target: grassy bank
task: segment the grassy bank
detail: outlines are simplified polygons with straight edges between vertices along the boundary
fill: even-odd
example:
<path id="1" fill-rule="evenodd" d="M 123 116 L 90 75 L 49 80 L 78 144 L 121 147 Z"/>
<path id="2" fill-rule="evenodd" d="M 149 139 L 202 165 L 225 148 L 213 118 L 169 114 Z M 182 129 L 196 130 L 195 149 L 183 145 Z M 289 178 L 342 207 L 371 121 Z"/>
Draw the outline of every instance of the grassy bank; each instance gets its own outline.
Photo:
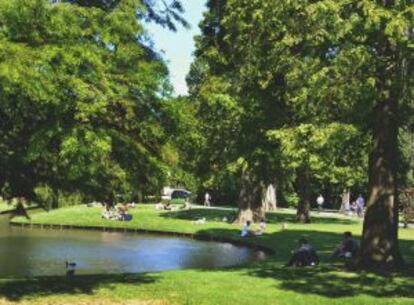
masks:
<path id="1" fill-rule="evenodd" d="M 28 279 L 0 280 L 0 296 L 4 296 L 0 303 L 45 304 L 209 304 L 276 304 L 308 304 L 364 304 L 414 304 L 414 279 L 409 272 L 391 277 L 382 277 L 374 274 L 344 272 L 341 267 L 341 263 L 322 263 L 318 268 L 294 269 L 282 268 L 298 238 L 306 237 L 314 244 L 323 260 L 340 240 L 343 231 L 351 231 L 358 235 L 361 231 L 361 221 L 340 216 L 319 215 L 313 218 L 313 224 L 294 224 L 292 211 L 283 211 L 269 214 L 267 233 L 263 236 L 244 239 L 244 242 L 266 246 L 276 253 L 264 261 L 238 267 L 209 270 L 185 270 L 146 274 L 77 276 L 73 279 L 58 277 L 44 277 Z M 16 218 L 15 222 L 112 227 L 122 227 L 156 231 L 179 232 L 208 235 L 238 240 L 239 226 L 223 223 L 223 218 L 232 216 L 233 211 L 229 209 L 209 209 L 197 208 L 187 211 L 165 212 L 154 211 L 153 206 L 144 206 L 132 209 L 133 220 L 129 222 L 108 221 L 100 218 L 100 208 L 89 208 L 81 206 L 33 215 L 32 219 Z M 401 230 L 402 247 L 407 260 L 414 263 L 414 230 Z M 196 225 L 191 222 L 202 217 L 208 219 L 206 224 Z"/>

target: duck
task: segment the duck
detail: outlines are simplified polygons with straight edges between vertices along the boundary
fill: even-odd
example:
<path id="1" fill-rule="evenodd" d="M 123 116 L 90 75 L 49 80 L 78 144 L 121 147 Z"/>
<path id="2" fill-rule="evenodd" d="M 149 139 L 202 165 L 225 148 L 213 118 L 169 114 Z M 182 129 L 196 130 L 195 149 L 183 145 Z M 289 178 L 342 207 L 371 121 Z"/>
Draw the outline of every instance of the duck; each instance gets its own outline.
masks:
<path id="1" fill-rule="evenodd" d="M 76 262 L 71 262 L 67 261 L 65 262 L 66 268 L 75 268 L 76 266 Z"/>

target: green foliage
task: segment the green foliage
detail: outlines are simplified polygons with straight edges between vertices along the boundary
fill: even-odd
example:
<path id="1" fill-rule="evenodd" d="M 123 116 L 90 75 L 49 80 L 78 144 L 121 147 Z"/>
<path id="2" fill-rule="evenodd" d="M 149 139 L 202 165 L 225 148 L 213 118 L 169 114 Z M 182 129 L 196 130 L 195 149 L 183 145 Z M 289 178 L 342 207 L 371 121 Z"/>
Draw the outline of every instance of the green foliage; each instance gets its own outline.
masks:
<path id="1" fill-rule="evenodd" d="M 317 126 L 309 124 L 302 124 L 293 128 L 286 128 L 268 132 L 269 137 L 274 140 L 279 142 L 281 146 L 281 155 L 284 168 L 294 170 L 300 168 L 306 168 L 312 172 L 314 178 L 332 184 L 339 184 L 344 187 L 351 187 L 362 181 L 366 180 L 367 162 L 365 151 L 369 141 L 365 140 L 363 134 L 351 125 L 334 123 L 322 126 Z"/>
<path id="2" fill-rule="evenodd" d="M 84 196 L 79 192 L 67 193 L 60 191 L 58 191 L 57 196 L 57 208 L 67 207 L 72 206 L 79 205 L 84 203 Z"/>
<path id="3" fill-rule="evenodd" d="M 170 89 L 167 70 L 163 61 L 144 43 L 146 35 L 142 22 L 136 17 L 153 19 L 165 17 L 166 25 L 171 26 L 174 20 L 180 20 L 182 8 L 177 1 L 169 4 L 170 10 L 163 15 L 151 1 L 128 0 L 110 1 L 60 1 L 55 3 L 45 0 L 0 0 L 0 117 L 0 160 L 2 167 L 0 178 L 0 186 L 10 185 L 10 194 L 32 197 L 34 188 L 38 185 L 48 186 L 37 190 L 46 196 L 43 200 L 48 207 L 52 206 L 51 199 L 44 194 L 54 193 L 57 198 L 64 198 L 56 205 L 79 201 L 82 193 L 87 199 L 112 200 L 115 193 L 144 192 L 153 193 L 158 192 L 167 177 L 170 159 L 161 152 L 170 141 L 167 125 L 177 113 L 172 110 L 176 105 L 169 101 Z M 169 14 L 175 14 L 173 19 Z"/>
<path id="4" fill-rule="evenodd" d="M 219 190 L 223 184 L 221 177 L 231 175 L 237 186 L 241 171 L 231 170 L 239 158 L 243 158 L 259 180 L 267 183 L 277 181 L 279 185 L 278 191 L 290 193 L 290 186 L 297 176 L 295 170 L 301 165 L 311 166 L 312 170 L 312 179 L 320 184 L 332 184 L 346 186 L 366 186 L 367 176 L 364 172 L 367 168 L 369 133 L 366 128 L 369 121 L 366 117 L 372 109 L 375 86 L 371 77 L 373 57 L 369 48 L 360 47 L 352 48 L 347 42 L 352 41 L 350 32 L 357 16 L 348 16 L 348 1 L 319 1 L 312 3 L 301 1 L 291 1 L 287 3 L 263 1 L 211 1 L 207 4 L 208 10 L 200 26 L 202 33 L 197 39 L 196 59 L 187 78 L 192 98 L 198 106 L 197 115 L 200 121 L 200 128 L 205 140 L 205 145 L 198 157 L 198 170 L 203 186 Z M 280 142 L 268 137 L 269 133 L 279 134 Z M 337 46 L 343 41 L 345 45 L 340 50 Z M 352 20 L 347 24 L 347 17 Z"/>
<path id="5" fill-rule="evenodd" d="M 297 207 L 300 200 L 299 196 L 295 193 L 287 193 L 285 199 L 284 197 L 287 206 L 290 207 Z"/>
<path id="6" fill-rule="evenodd" d="M 34 193 L 36 197 L 36 201 L 48 211 L 55 207 L 56 203 L 56 195 L 54 191 L 51 187 L 46 184 L 42 184 L 34 188 Z"/>

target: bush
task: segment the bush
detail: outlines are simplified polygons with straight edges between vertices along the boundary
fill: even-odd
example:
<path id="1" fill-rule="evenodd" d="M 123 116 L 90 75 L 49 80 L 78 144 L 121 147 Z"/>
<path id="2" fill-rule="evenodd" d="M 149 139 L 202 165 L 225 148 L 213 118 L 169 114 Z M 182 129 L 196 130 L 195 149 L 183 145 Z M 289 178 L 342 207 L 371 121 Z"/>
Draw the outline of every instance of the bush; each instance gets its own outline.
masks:
<path id="1" fill-rule="evenodd" d="M 54 191 L 50 186 L 46 184 L 38 185 L 34 190 L 38 203 L 42 206 L 48 211 L 52 209 L 78 205 L 82 204 L 84 201 L 84 196 L 79 192 L 75 192 L 71 193 L 60 190 Z"/>
<path id="2" fill-rule="evenodd" d="M 82 204 L 84 202 L 84 198 L 82 194 L 79 192 L 69 193 L 61 191 L 58 191 L 57 202 L 57 206 L 55 207 L 59 208 L 73 206 Z"/>
<path id="3" fill-rule="evenodd" d="M 49 185 L 45 184 L 41 184 L 34 188 L 34 194 L 35 192 L 37 202 L 42 206 L 48 211 L 55 207 L 56 199 L 56 195 L 52 188 Z"/>
<path id="4" fill-rule="evenodd" d="M 285 200 L 287 207 L 297 207 L 298 203 L 299 203 L 300 199 L 298 195 L 299 194 L 293 193 L 288 193 L 285 198 Z"/>

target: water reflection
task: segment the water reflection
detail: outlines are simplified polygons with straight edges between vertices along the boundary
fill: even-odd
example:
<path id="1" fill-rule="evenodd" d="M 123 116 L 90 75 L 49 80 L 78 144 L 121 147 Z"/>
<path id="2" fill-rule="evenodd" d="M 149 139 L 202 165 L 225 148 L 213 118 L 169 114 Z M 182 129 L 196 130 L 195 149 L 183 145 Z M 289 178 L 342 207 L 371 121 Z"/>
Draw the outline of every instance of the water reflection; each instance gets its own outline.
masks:
<path id="1" fill-rule="evenodd" d="M 76 274 L 113 273 L 160 271 L 165 270 L 188 268 L 209 268 L 235 265 L 262 258 L 264 254 L 244 247 L 237 247 L 228 243 L 205 242 L 186 239 L 161 236 L 141 235 L 110 232 L 42 230 L 38 229 L 27 229 L 3 227 L 0 231 L 0 277 L 52 275 L 60 275 L 65 273 L 65 261 L 71 261 L 76 262 Z"/>

